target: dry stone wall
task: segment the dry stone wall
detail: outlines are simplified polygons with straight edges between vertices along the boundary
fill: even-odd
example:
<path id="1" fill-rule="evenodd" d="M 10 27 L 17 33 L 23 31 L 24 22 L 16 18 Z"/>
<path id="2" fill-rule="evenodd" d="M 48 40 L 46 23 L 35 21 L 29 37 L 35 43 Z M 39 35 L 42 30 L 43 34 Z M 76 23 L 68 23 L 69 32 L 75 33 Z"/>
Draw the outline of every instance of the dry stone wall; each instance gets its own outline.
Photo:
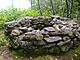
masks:
<path id="1" fill-rule="evenodd" d="M 54 50 L 55 47 L 61 51 L 65 52 L 71 49 L 72 48 L 77 47 L 80 41 L 80 25 L 74 22 L 67 18 L 58 16 L 46 17 L 42 16 L 38 16 L 36 17 L 26 17 L 18 19 L 13 21 L 7 22 L 5 24 L 5 35 L 9 37 L 7 38 L 11 39 L 9 40 L 12 47 L 17 48 L 19 47 L 23 49 L 40 49 L 38 48 L 43 49 L 49 49 L 49 48 L 53 50 Z"/>

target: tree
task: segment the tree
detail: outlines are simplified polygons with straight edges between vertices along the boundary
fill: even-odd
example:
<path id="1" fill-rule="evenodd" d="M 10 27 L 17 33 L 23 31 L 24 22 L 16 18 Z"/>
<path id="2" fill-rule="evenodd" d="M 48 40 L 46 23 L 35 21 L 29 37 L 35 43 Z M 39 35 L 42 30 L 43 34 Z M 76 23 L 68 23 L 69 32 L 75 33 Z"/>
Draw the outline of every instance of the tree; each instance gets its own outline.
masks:
<path id="1" fill-rule="evenodd" d="M 72 10 L 73 4 L 73 0 L 70 0 L 70 18 L 72 18 Z"/>
<path id="2" fill-rule="evenodd" d="M 20 0 L 19 1 L 19 11 L 20 9 Z"/>
<path id="3" fill-rule="evenodd" d="M 59 9 L 59 13 L 62 17 L 64 15 L 63 12 L 64 14 L 62 4 L 62 0 L 60 0 Z M 61 12 L 62 12 L 62 13 L 61 14 Z"/>
<path id="4" fill-rule="evenodd" d="M 70 18 L 75 17 L 77 12 L 78 6 L 80 6 L 80 3 L 79 2 L 80 0 L 33 0 L 32 1 L 32 10 L 36 10 L 37 12 L 40 11 L 40 15 L 46 15 L 50 16 L 51 14 L 56 15 L 54 14 L 58 15 Z M 29 0 L 30 1 L 31 3 L 31 0 Z M 43 10 L 43 14 L 42 12 Z"/>
<path id="5" fill-rule="evenodd" d="M 32 0 L 31 1 L 31 10 L 32 8 Z"/>
<path id="6" fill-rule="evenodd" d="M 70 16 L 69 15 L 69 9 L 68 4 L 68 0 L 64 0 L 66 1 L 66 17 Z"/>
<path id="7" fill-rule="evenodd" d="M 13 0 L 11 0 L 11 7 L 13 8 L 14 7 L 13 4 Z"/>
<path id="8" fill-rule="evenodd" d="M 36 0 L 38 1 L 38 5 L 40 12 L 41 17 L 42 15 L 42 11 L 40 5 L 40 0 Z"/>
<path id="9" fill-rule="evenodd" d="M 80 0 L 77 0 L 78 4 L 78 8 L 77 19 L 80 24 Z"/>
<path id="10" fill-rule="evenodd" d="M 54 9 L 53 2 L 54 1 L 50 0 L 50 2 L 52 10 L 52 14 L 55 15 Z"/>

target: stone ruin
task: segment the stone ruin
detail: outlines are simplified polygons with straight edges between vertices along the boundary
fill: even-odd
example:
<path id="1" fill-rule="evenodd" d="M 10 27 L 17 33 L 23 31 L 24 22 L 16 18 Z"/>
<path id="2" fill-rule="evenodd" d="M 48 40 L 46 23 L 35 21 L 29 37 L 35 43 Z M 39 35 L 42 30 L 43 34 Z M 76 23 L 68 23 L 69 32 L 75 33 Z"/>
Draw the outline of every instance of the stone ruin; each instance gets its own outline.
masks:
<path id="1" fill-rule="evenodd" d="M 16 48 L 27 49 L 35 49 L 33 50 L 40 49 L 47 49 L 45 50 L 51 49 L 53 52 L 55 47 L 56 48 L 63 52 L 66 52 L 73 48 L 78 46 L 80 41 L 80 25 L 67 18 L 58 16 L 47 17 L 43 16 L 38 16 L 36 17 L 26 17 L 18 19 L 13 21 L 7 22 L 5 24 L 5 35 L 11 40 L 9 40 L 11 47 L 15 48 L 18 49 Z"/>

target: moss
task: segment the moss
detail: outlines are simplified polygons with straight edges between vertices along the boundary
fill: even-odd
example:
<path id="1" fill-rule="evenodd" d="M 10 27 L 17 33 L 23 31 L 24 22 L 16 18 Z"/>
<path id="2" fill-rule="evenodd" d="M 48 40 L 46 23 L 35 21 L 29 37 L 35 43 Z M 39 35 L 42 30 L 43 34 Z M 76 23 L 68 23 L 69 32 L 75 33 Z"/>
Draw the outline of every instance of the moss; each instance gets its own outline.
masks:
<path id="1" fill-rule="evenodd" d="M 35 40 L 43 40 L 43 35 L 37 34 L 35 38 L 37 39 Z"/>
<path id="2" fill-rule="evenodd" d="M 17 36 L 15 35 L 19 35 L 23 32 L 19 30 L 14 30 L 14 32 L 13 30 L 11 34 Z"/>

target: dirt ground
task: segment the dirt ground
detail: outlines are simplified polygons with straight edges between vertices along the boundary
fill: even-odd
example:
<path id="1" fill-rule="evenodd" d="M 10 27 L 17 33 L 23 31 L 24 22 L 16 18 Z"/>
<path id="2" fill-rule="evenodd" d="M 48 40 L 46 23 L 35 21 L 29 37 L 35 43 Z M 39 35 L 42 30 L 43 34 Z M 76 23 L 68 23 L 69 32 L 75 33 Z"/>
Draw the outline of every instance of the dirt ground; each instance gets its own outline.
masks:
<path id="1" fill-rule="evenodd" d="M 48 56 L 50 55 L 36 57 L 34 58 L 30 56 L 31 57 L 27 57 L 21 58 L 15 57 L 11 55 L 11 52 L 7 47 L 3 46 L 1 47 L 0 48 L 0 60 L 80 60 L 80 57 L 74 57 L 68 58 L 70 57 L 57 56 L 53 57 L 55 56 Z"/>

